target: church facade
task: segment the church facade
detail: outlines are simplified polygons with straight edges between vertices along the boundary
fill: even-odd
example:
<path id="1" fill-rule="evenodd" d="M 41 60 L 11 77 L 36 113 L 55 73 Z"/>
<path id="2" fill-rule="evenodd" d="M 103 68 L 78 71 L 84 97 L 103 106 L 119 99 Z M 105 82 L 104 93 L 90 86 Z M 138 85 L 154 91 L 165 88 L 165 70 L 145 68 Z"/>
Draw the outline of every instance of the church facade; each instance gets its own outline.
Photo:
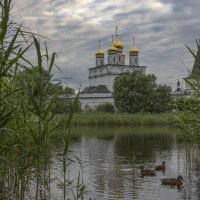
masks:
<path id="1" fill-rule="evenodd" d="M 118 76 L 126 72 L 140 71 L 146 75 L 146 66 L 139 66 L 139 50 L 135 47 L 134 42 L 134 37 L 132 47 L 128 53 L 129 57 L 128 58 L 128 64 L 126 64 L 126 60 L 124 50 L 124 44 L 121 40 L 118 34 L 118 29 L 116 26 L 116 34 L 114 39 L 112 36 L 112 40 L 107 50 L 107 56 L 101 46 L 101 42 L 99 40 L 99 46 L 95 54 L 96 64 L 94 67 L 89 68 L 89 86 L 84 88 L 80 93 L 79 98 L 81 105 L 83 109 L 88 106 L 91 108 L 94 108 L 100 104 L 105 103 L 110 103 L 114 104 L 114 100 L 112 95 L 113 91 L 113 86 L 115 81 Z M 73 96 L 68 98 L 74 98 Z"/>
<path id="2" fill-rule="evenodd" d="M 101 42 L 99 40 L 99 47 L 95 53 L 96 65 L 88 69 L 89 73 L 88 80 L 89 78 L 89 86 L 83 89 L 80 93 L 79 99 L 83 108 L 86 106 L 93 108 L 100 104 L 108 102 L 114 104 L 114 100 L 112 96 L 113 90 L 113 86 L 115 81 L 118 76 L 126 72 L 130 72 L 139 71 L 146 74 L 146 66 L 139 66 L 139 50 L 135 46 L 133 37 L 133 44 L 128 53 L 129 57 L 128 60 L 128 64 L 126 64 L 126 60 L 124 50 L 124 44 L 121 40 L 118 34 L 118 29 L 116 26 L 116 34 L 114 39 L 112 36 L 112 40 L 107 50 L 107 57 L 104 51 L 101 46 Z"/>

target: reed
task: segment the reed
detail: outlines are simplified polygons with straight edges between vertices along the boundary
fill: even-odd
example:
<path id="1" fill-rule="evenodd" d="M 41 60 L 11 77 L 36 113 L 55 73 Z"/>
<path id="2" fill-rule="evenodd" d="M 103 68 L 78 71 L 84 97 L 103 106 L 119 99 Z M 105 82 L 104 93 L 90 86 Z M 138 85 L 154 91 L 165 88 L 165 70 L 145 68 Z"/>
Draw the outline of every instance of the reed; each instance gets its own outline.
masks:
<path id="1" fill-rule="evenodd" d="M 40 36 L 33 33 L 14 22 L 10 20 L 10 14 L 12 6 L 12 0 L 1 0 L 0 5 L 1 10 L 0 13 L 1 20 L 0 27 L 0 199 L 14 199 L 18 200 L 29 199 L 52 199 L 51 188 L 51 148 L 49 145 L 50 134 L 58 127 L 57 124 L 53 123 L 55 116 L 51 111 L 54 103 L 58 94 L 56 92 L 50 96 L 47 95 L 52 83 L 52 68 L 56 66 L 55 63 L 56 53 L 49 53 L 47 45 L 43 47 L 40 43 Z M 69 199 L 69 193 L 66 193 L 66 179 L 67 165 L 71 164 L 67 162 L 69 150 L 71 123 L 73 115 L 74 109 L 77 103 L 78 96 L 74 102 L 72 112 L 65 115 L 63 135 L 63 159 L 58 161 L 64 164 L 60 174 L 64 173 L 64 194 L 63 199 Z M 73 199 L 83 199 L 83 188 L 80 188 Z M 34 64 L 28 59 L 30 53 L 35 56 Z M 71 189 L 77 191 L 77 186 Z M 82 187 L 85 185 L 82 183 Z"/>

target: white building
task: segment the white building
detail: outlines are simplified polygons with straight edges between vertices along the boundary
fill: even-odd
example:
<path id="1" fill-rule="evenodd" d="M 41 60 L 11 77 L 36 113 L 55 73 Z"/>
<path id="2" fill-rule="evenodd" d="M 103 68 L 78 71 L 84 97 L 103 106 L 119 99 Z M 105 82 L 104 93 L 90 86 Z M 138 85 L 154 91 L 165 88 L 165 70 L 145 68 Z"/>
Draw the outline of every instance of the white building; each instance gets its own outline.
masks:
<path id="1" fill-rule="evenodd" d="M 123 51 L 124 47 L 124 43 L 121 40 L 118 34 L 118 29 L 116 26 L 116 34 L 115 38 L 112 37 L 111 43 L 107 51 L 107 64 L 105 64 L 105 54 L 103 50 L 99 40 L 99 47 L 96 52 L 95 56 L 96 60 L 96 66 L 89 68 L 89 86 L 85 88 L 80 92 L 79 99 L 81 103 L 82 108 L 88 106 L 93 108 L 100 104 L 108 102 L 114 104 L 114 100 L 112 96 L 114 83 L 117 77 L 125 72 L 132 72 L 136 70 L 146 74 L 146 66 L 139 66 L 139 51 L 134 45 L 134 37 L 133 40 L 133 45 L 129 52 L 129 62 L 127 65 L 125 62 L 125 55 Z M 74 95 L 68 98 L 74 98 Z"/>

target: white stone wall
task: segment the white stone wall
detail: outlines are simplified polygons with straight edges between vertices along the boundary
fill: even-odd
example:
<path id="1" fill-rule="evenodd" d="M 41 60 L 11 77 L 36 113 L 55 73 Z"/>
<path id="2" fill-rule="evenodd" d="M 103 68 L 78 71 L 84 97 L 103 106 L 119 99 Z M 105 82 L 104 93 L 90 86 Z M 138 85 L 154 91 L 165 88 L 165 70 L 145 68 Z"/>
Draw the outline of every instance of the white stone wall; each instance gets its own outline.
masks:
<path id="1" fill-rule="evenodd" d="M 120 75 L 111 75 L 107 74 L 107 75 L 97 77 L 91 78 L 90 77 L 89 85 L 91 86 L 106 85 L 108 89 L 108 90 L 112 92 L 113 90 L 113 85 L 116 78 L 117 77 Z"/>
<path id="2" fill-rule="evenodd" d="M 123 73 L 128 72 L 132 72 L 135 70 L 140 71 L 145 74 L 146 74 L 146 67 L 142 67 L 142 66 L 135 67 L 127 65 L 105 65 L 103 66 L 92 68 L 89 69 L 89 86 L 107 85 L 108 90 L 112 92 L 113 90 L 114 80 L 115 82 L 116 77 Z"/>
<path id="3" fill-rule="evenodd" d="M 105 103 L 110 103 L 114 105 L 114 100 L 112 96 L 112 93 L 92 93 L 88 94 L 79 94 L 79 100 L 81 104 L 81 107 L 83 110 L 88 106 L 93 109 L 97 107 L 99 105 Z M 60 96 L 60 98 L 64 98 L 74 100 L 76 97 L 76 95 L 62 95 L 64 96 Z"/>
<path id="4" fill-rule="evenodd" d="M 129 60 L 130 64 L 130 65 L 137 66 L 139 66 L 139 59 L 138 55 L 129 55 L 130 62 Z"/>
<path id="5" fill-rule="evenodd" d="M 96 66 L 100 66 L 104 65 L 104 57 L 96 57 Z"/>
<path id="6" fill-rule="evenodd" d="M 108 53 L 108 64 L 116 64 L 117 57 L 115 53 Z"/>

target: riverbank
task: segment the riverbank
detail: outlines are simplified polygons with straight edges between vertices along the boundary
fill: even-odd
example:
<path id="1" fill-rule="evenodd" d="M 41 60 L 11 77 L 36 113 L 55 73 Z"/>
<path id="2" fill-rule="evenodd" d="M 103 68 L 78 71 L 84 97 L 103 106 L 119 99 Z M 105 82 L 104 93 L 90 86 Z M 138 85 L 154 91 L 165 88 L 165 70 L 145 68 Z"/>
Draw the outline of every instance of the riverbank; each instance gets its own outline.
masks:
<path id="1" fill-rule="evenodd" d="M 132 125 L 136 126 L 145 125 L 173 125 L 175 119 L 173 113 L 159 114 L 120 114 L 100 113 L 75 113 L 72 122 L 73 125 Z M 61 124 L 64 123 L 65 118 L 65 114 L 57 114 L 55 118 L 56 118 L 56 120 L 60 121 Z"/>

